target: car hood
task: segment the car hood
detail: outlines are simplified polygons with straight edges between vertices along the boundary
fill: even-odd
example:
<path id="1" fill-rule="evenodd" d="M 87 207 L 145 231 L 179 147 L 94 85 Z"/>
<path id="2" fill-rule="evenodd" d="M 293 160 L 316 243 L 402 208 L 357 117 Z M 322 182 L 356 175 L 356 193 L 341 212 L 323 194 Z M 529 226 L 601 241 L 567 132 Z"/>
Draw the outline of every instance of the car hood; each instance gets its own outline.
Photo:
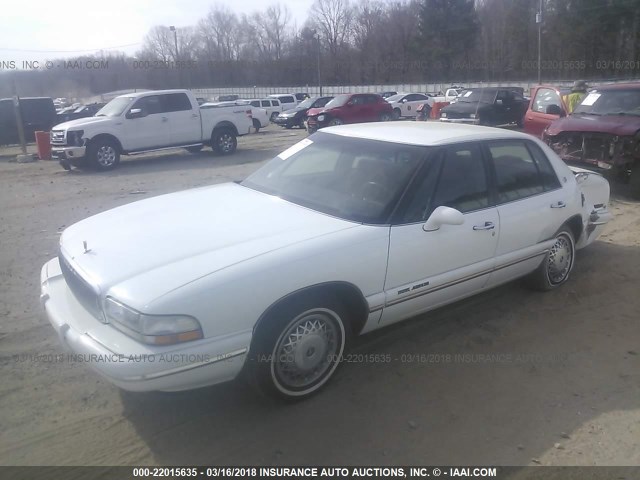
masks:
<path id="1" fill-rule="evenodd" d="M 475 113 L 491 107 L 491 104 L 486 103 L 482 102 L 462 102 L 458 101 L 448 105 L 441 109 L 441 112 L 447 113 L 452 112 L 452 113 L 467 114 Z"/>
<path id="2" fill-rule="evenodd" d="M 320 107 L 318 108 L 312 108 L 307 111 L 307 116 L 316 116 L 323 113 L 327 113 L 331 111 L 333 109 L 331 108 Z"/>
<path id="3" fill-rule="evenodd" d="M 57 130 L 61 130 L 66 129 L 73 127 L 80 127 L 88 125 L 98 124 L 103 123 L 110 123 L 113 121 L 112 117 L 103 116 L 97 117 L 89 117 L 79 118 L 55 125 L 53 128 Z"/>
<path id="4" fill-rule="evenodd" d="M 173 289 L 207 275 L 272 251 L 313 238 L 357 226 L 356 224 L 325 215 L 234 183 L 227 183 L 160 196 L 136 202 L 101 213 L 76 223 L 65 230 L 60 241 L 62 254 L 86 279 L 104 293 L 117 284 L 140 276 L 145 278 L 150 290 L 156 288 L 155 296 L 167 293 L 161 289 Z"/>
<path id="5" fill-rule="evenodd" d="M 621 136 L 634 136 L 640 129 L 640 117 L 629 115 L 603 115 L 603 116 L 575 113 L 567 117 L 561 118 L 553 122 L 549 127 L 547 133 L 549 135 L 557 135 L 564 132 L 591 132 L 606 133 Z"/>
<path id="6" fill-rule="evenodd" d="M 308 110 L 310 110 L 304 107 L 303 108 L 297 107 L 295 107 L 295 108 L 284 111 L 282 113 L 286 115 L 291 115 L 295 114 L 299 112 L 303 112 Z"/>

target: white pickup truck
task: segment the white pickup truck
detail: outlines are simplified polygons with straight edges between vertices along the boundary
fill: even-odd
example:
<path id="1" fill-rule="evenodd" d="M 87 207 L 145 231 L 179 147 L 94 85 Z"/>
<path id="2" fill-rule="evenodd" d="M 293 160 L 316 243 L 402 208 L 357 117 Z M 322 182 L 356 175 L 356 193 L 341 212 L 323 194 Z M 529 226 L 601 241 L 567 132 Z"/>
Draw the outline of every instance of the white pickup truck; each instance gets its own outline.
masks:
<path id="1" fill-rule="evenodd" d="M 127 94 L 115 98 L 92 117 L 77 119 L 57 125 L 51 131 L 52 157 L 58 159 L 64 168 L 89 164 L 101 170 L 108 170 L 117 166 L 121 155 L 128 155 L 170 148 L 182 147 L 193 153 L 200 151 L 204 145 L 209 145 L 219 154 L 232 154 L 237 146 L 237 136 L 249 134 L 253 125 L 250 107 L 234 104 L 201 109 L 194 95 L 189 90 L 163 90 Z"/>
<path id="2" fill-rule="evenodd" d="M 457 97 L 464 89 L 462 88 L 450 88 L 445 91 L 444 95 L 430 95 L 434 103 L 435 102 L 446 102 L 450 103 L 454 102 Z"/>

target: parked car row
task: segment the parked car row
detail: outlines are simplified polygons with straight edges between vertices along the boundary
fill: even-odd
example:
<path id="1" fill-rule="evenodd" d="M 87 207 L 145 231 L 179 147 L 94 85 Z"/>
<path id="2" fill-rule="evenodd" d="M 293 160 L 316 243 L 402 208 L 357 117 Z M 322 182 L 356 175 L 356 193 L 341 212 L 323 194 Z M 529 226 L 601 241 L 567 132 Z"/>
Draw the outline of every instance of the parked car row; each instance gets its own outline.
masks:
<path id="1" fill-rule="evenodd" d="M 74 104 L 73 106 L 64 108 L 57 113 L 56 118 L 57 123 L 61 123 L 79 118 L 92 117 L 106 104 L 104 103 L 93 103 L 88 105 L 78 104 Z"/>

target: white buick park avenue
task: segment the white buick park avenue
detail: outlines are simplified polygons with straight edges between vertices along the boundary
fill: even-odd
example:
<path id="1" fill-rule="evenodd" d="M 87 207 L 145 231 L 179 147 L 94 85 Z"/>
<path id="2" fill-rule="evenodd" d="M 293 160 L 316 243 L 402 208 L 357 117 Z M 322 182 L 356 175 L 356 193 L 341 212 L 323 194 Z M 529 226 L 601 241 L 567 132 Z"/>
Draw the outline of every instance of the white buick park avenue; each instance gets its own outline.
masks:
<path id="1" fill-rule="evenodd" d="M 260 391 L 289 399 L 303 398 L 320 390 L 334 374 L 353 336 L 370 332 L 524 276 L 536 289 L 551 290 L 567 282 L 576 261 L 576 251 L 594 242 L 610 219 L 608 182 L 598 174 L 566 166 L 547 145 L 527 134 L 486 127 L 415 122 L 362 124 L 325 128 L 286 150 L 240 183 L 219 184 L 147 199 L 95 215 L 67 228 L 61 236 L 59 255 L 42 266 L 41 302 L 64 347 L 84 358 L 102 376 L 122 389 L 136 391 L 177 391 L 221 383 L 245 374 Z"/>

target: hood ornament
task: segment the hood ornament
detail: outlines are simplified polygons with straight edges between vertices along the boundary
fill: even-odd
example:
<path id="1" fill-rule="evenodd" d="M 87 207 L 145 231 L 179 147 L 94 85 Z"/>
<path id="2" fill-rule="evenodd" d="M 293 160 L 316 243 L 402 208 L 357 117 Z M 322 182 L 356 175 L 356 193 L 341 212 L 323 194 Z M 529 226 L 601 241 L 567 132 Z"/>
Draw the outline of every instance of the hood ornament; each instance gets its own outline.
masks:
<path id="1" fill-rule="evenodd" d="M 84 253 L 85 254 L 89 253 L 92 250 L 88 248 L 87 240 L 83 241 Z"/>

